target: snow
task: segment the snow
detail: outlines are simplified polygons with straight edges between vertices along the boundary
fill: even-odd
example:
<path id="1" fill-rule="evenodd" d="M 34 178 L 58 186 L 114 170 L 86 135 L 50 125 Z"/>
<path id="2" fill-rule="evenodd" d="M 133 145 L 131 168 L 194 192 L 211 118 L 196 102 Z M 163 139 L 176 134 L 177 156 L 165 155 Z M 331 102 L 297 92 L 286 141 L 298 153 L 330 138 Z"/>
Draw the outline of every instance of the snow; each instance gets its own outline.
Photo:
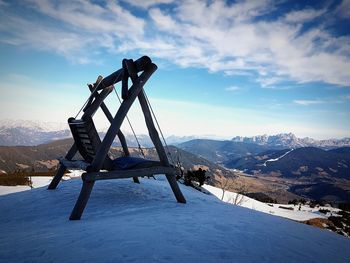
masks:
<path id="1" fill-rule="evenodd" d="M 0 262 L 236 262 L 347 262 L 350 256 L 350 240 L 337 234 L 242 207 L 224 203 L 212 195 L 207 195 L 188 187 L 181 185 L 182 190 L 188 202 L 184 204 L 176 203 L 169 186 L 163 176 L 156 179 L 141 179 L 141 184 L 135 184 L 129 179 L 100 181 L 96 183 L 81 221 L 69 221 L 68 217 L 80 191 L 81 179 L 75 179 L 61 182 L 58 189 L 49 191 L 44 187 L 0 196 Z"/>
<path id="2" fill-rule="evenodd" d="M 4 186 L 0 185 L 0 196 L 3 195 L 24 191 L 30 190 L 32 188 L 29 186 Z M 40 176 L 36 177 L 32 177 L 32 186 L 33 188 L 37 188 L 41 187 L 46 186 L 51 182 L 52 178 L 51 176 Z"/>
<path id="3" fill-rule="evenodd" d="M 295 149 L 292 149 L 288 151 L 281 156 L 277 158 L 271 159 L 266 160 L 263 165 L 264 166 L 266 166 L 267 162 L 274 162 L 279 160 L 284 157 L 288 154 L 294 150 Z"/>
<path id="4" fill-rule="evenodd" d="M 305 221 L 314 218 L 328 218 L 323 214 L 318 212 L 319 208 L 315 208 L 313 209 L 307 206 L 302 206 L 299 212 L 299 206 L 280 204 L 267 204 L 253 199 L 246 196 L 240 195 L 237 198 L 237 193 L 226 191 L 223 200 L 223 201 L 234 205 L 236 199 L 240 201 L 237 205 L 244 207 L 265 213 L 298 221 Z M 203 188 L 204 188 L 218 198 L 221 199 L 222 195 L 222 189 L 218 188 L 208 185 L 204 185 Z M 336 211 L 339 209 L 324 207 L 320 207 L 331 211 Z M 291 210 L 280 208 L 280 206 L 290 208 L 294 208 Z"/>

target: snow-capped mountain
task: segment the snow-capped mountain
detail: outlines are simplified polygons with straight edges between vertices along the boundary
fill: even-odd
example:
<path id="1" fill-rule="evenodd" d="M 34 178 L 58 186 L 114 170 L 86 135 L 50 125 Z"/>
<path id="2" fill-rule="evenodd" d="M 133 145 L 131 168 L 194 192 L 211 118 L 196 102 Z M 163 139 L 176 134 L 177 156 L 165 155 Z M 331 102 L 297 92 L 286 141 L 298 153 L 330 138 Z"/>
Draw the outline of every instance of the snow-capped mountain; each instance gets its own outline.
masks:
<path id="1" fill-rule="evenodd" d="M 0 146 L 34 146 L 56 140 L 67 138 L 71 136 L 67 123 L 46 122 L 23 120 L 7 120 L 0 120 Z M 181 136 L 181 137 L 172 135 L 166 138 L 167 144 L 176 144 L 196 138 L 193 136 Z M 137 138 L 142 147 L 153 147 L 153 144 L 149 136 L 144 134 L 137 134 Z M 124 133 L 129 146 L 136 147 L 138 146 L 137 142 L 133 134 L 129 133 Z M 106 134 L 107 128 L 100 131 L 101 138 Z M 120 142 L 116 139 L 116 146 Z"/>
<path id="2" fill-rule="evenodd" d="M 59 131 L 67 129 L 67 123 L 53 122 L 34 121 L 28 120 L 17 120 L 3 119 L 5 120 L 0 120 L 0 129 L 5 128 L 26 128 L 35 130 L 40 131 L 50 132 L 51 131 Z"/>
<path id="3" fill-rule="evenodd" d="M 307 147 L 332 148 L 350 146 L 350 138 L 337 139 L 317 140 L 308 137 L 302 138 L 298 138 L 292 133 L 281 133 L 283 134 L 271 135 L 260 135 L 251 137 L 247 137 L 237 136 L 231 139 L 235 142 L 255 143 L 253 144 L 264 145 L 274 147 L 294 148 Z"/>
<path id="4" fill-rule="evenodd" d="M 67 125 L 63 123 L 48 122 L 30 121 L 26 121 L 18 120 L 14 121 L 10 120 L 0 120 L 0 146 L 14 146 L 21 145 L 28 146 L 37 145 L 55 140 L 66 138 L 70 136 L 70 132 L 67 128 Z"/>

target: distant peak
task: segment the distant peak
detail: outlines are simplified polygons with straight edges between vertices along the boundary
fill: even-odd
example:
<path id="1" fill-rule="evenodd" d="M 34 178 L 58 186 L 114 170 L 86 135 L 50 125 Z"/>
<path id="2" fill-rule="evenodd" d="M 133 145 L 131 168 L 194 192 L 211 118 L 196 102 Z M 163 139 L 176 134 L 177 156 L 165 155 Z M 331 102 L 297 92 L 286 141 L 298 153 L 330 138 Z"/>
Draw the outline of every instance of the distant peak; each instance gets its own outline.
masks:
<path id="1" fill-rule="evenodd" d="M 52 131 L 58 131 L 67 130 L 68 128 L 66 123 L 56 122 L 49 122 L 34 120 L 22 120 L 18 119 L 14 120 L 10 119 L 2 119 L 4 120 L 0 120 L 0 128 L 2 129 L 17 128 L 27 128 L 39 131 L 43 131 L 47 132 Z"/>

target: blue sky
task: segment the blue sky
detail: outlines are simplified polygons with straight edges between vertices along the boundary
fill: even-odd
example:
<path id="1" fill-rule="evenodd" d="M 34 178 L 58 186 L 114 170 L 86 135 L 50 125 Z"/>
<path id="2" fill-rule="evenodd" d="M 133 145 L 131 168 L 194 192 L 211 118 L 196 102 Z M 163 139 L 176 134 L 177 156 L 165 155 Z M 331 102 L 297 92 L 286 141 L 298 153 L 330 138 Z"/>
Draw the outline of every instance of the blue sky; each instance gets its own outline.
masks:
<path id="1" fill-rule="evenodd" d="M 87 83 L 93 83 L 99 74 L 105 76 L 120 68 L 122 58 L 137 58 L 143 55 L 149 55 L 159 68 L 145 87 L 165 135 L 205 135 L 229 138 L 238 135 L 274 134 L 293 131 L 298 137 L 329 138 L 350 137 L 350 1 L 267 1 L 174 1 L 170 0 L 68 1 L 38 0 L 8 1 L 0 0 L 0 74 L 1 104 L 0 119 L 20 119 L 65 122 L 68 117 L 75 115 L 88 96 Z M 129 116 L 138 133 L 147 132 L 139 108 L 136 104 Z M 107 102 L 114 112 L 118 106 L 118 100 L 111 95 Z M 99 127 L 108 127 L 103 115 L 96 115 L 96 122 Z"/>

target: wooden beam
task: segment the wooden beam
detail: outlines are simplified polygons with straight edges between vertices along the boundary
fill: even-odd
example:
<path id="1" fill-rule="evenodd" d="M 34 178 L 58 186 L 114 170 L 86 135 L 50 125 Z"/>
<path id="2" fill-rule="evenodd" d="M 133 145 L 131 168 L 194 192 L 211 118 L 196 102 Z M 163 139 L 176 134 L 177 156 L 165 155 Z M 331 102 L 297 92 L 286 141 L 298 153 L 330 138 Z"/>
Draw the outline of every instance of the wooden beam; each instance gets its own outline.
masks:
<path id="1" fill-rule="evenodd" d="M 97 87 L 102 80 L 104 78 L 100 75 L 99 75 L 96 81 L 92 86 L 92 84 L 88 84 L 88 86 L 91 92 L 91 94 L 87 103 L 83 110 L 84 113 L 90 106 L 93 101 L 93 98 L 94 100 L 96 93 L 97 95 L 97 89 L 95 92 L 95 87 Z"/>
<path id="2" fill-rule="evenodd" d="M 85 181 L 95 181 L 99 180 L 118 179 L 135 177 L 146 176 L 150 176 L 156 174 L 167 174 L 175 178 L 175 176 L 177 173 L 177 169 L 171 167 L 157 166 L 153 166 L 155 167 L 143 168 L 134 169 L 120 170 L 116 170 L 105 172 L 96 172 L 84 173 L 81 178 Z"/>
<path id="3" fill-rule="evenodd" d="M 85 208 L 91 193 L 92 189 L 94 185 L 94 181 L 88 181 L 90 182 L 84 181 L 83 182 L 83 183 L 81 191 L 74 207 L 72 211 L 69 219 L 72 220 L 80 220 L 82 214 Z"/>
<path id="4" fill-rule="evenodd" d="M 130 156 L 130 154 L 125 137 L 120 128 L 117 134 L 119 140 L 123 149 L 124 155 L 126 156 Z M 113 121 L 113 117 L 104 102 L 102 102 L 100 106 L 105 115 L 111 124 Z M 136 183 L 140 183 L 139 179 L 137 177 L 133 177 L 133 181 Z M 93 91 L 94 89 L 95 88 L 91 85 L 88 85 L 90 89 L 90 91 Z M 97 81 L 101 81 L 102 79 L 102 77 L 100 75 L 99 77 L 97 80 Z M 99 78 L 101 77 L 101 79 Z"/>
<path id="5" fill-rule="evenodd" d="M 123 59 L 122 64 L 123 70 L 122 83 L 122 87 L 121 96 L 123 100 L 126 100 L 128 97 L 128 83 L 129 75 L 127 70 L 126 65 L 125 63 L 126 59 Z"/>
<path id="6" fill-rule="evenodd" d="M 144 90 L 143 90 L 139 93 L 138 97 L 145 120 L 149 133 L 149 135 L 155 147 L 159 157 L 163 165 L 168 166 L 170 165 L 165 151 L 163 146 L 159 137 L 159 135 L 154 125 L 154 124 L 150 110 L 148 106 L 147 101 L 145 97 Z"/>
<path id="7" fill-rule="evenodd" d="M 54 177 L 50 183 L 48 187 L 49 191 L 50 190 L 56 189 L 56 188 L 61 180 L 66 170 L 66 166 L 61 164 L 60 164 L 56 173 Z M 71 147 L 69 151 L 67 153 L 64 159 L 71 160 L 77 152 L 77 148 L 75 142 Z"/>
<path id="8" fill-rule="evenodd" d="M 104 89 L 100 94 L 96 94 L 95 96 L 95 100 L 92 103 L 89 108 L 87 108 L 82 117 L 83 120 L 86 117 L 93 117 L 93 116 L 101 105 L 106 97 L 113 91 L 113 86 L 111 86 L 109 87 Z"/>
<path id="9" fill-rule="evenodd" d="M 121 143 L 121 145 L 123 149 L 125 156 L 130 156 L 130 153 L 128 148 L 127 145 L 125 137 L 121 130 L 119 130 L 117 134 L 118 138 Z M 113 118 L 107 107 L 104 102 L 101 104 L 101 108 L 109 121 L 111 123 L 113 122 Z"/>
<path id="10" fill-rule="evenodd" d="M 157 131 L 155 128 L 150 110 L 148 106 L 146 98 L 143 90 L 139 93 L 138 97 L 142 110 L 143 111 L 146 123 L 149 133 L 151 139 L 154 145 L 159 156 L 161 162 L 164 166 L 168 166 L 170 165 L 165 151 L 163 146 L 161 142 Z M 186 203 L 186 200 L 181 191 L 177 183 L 176 178 L 170 175 L 166 174 L 166 177 L 178 202 L 181 203 Z"/>
<path id="11" fill-rule="evenodd" d="M 90 164 L 84 161 L 80 160 L 76 160 L 74 161 L 68 160 L 64 158 L 58 158 L 59 162 L 64 166 L 69 169 L 74 168 L 72 169 L 77 169 L 86 170 L 86 169 Z"/>
<path id="12" fill-rule="evenodd" d="M 100 84 L 98 90 L 100 90 L 112 85 L 122 80 L 123 73 L 123 69 L 119 69 L 121 70 L 116 71 L 103 79 Z M 139 72 L 144 71 L 148 69 L 152 63 L 151 59 L 145 55 L 134 62 L 136 67 L 138 73 Z"/>
<path id="13" fill-rule="evenodd" d="M 160 140 L 159 135 L 154 125 L 153 119 L 147 101 L 144 91 L 143 89 L 139 94 L 138 97 L 144 116 L 145 120 L 149 133 L 151 139 L 155 147 L 161 162 L 165 166 L 170 166 L 166 153 L 162 144 Z M 183 195 L 178 185 L 175 177 L 170 175 L 166 174 L 167 179 L 178 202 L 182 203 L 186 203 L 186 200 Z M 127 60 L 126 63 L 129 75 L 134 83 L 137 79 L 137 70 L 134 63 L 132 63 L 132 60 Z"/>

